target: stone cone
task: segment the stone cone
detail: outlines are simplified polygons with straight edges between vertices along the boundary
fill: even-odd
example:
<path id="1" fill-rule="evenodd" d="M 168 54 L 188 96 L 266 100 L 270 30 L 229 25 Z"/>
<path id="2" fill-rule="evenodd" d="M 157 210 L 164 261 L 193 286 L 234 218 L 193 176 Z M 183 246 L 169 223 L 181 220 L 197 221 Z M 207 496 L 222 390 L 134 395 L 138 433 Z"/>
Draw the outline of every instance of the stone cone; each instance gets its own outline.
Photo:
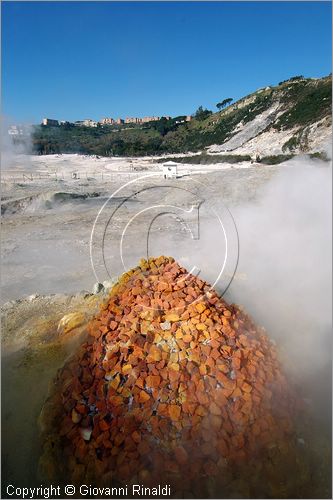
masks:
<path id="1" fill-rule="evenodd" d="M 229 468 L 255 461 L 273 449 L 283 450 L 293 435 L 293 420 L 297 405 L 279 365 L 275 348 L 263 330 L 235 305 L 229 305 L 204 281 L 192 275 L 171 258 L 160 257 L 140 262 L 139 266 L 121 277 L 98 314 L 89 324 L 87 339 L 75 355 L 71 357 L 58 374 L 48 404 L 43 431 L 44 455 L 43 468 L 74 484 L 91 482 L 95 485 L 128 484 L 138 482 L 149 486 L 168 483 L 178 492 L 193 491 L 195 483 L 226 474 Z"/>

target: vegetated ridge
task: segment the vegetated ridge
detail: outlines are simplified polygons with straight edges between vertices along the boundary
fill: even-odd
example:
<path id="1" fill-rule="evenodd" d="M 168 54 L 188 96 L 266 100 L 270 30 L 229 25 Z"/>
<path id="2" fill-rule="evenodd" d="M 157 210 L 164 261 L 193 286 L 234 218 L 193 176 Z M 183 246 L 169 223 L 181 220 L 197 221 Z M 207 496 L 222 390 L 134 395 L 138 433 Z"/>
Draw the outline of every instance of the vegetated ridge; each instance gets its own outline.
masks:
<path id="1" fill-rule="evenodd" d="M 273 86 L 262 88 L 230 105 L 230 99 L 226 99 L 228 106 L 215 113 L 204 109 L 200 106 L 190 122 L 185 122 L 184 117 L 176 117 L 168 120 L 164 118 L 144 125 L 107 125 L 94 128 L 65 125 L 59 127 L 35 126 L 33 134 L 33 152 L 39 154 L 69 153 L 94 154 L 105 156 L 138 156 L 193 152 L 226 153 L 232 155 L 256 157 L 285 156 L 301 153 L 323 153 L 331 141 L 332 80 L 330 75 L 319 79 L 295 77 Z M 221 102 L 216 106 L 221 109 Z"/>

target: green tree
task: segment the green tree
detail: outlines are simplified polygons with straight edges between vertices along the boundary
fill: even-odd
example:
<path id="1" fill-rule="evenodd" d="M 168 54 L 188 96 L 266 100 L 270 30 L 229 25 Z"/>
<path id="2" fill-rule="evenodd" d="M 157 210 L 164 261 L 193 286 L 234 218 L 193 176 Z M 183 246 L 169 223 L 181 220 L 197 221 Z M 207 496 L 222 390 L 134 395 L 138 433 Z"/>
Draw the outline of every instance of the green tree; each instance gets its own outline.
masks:
<path id="1" fill-rule="evenodd" d="M 212 111 L 211 111 L 207 109 L 203 109 L 202 105 L 201 107 L 200 105 L 199 107 L 195 113 L 194 116 L 194 118 L 200 121 L 202 121 L 206 119 L 206 118 L 212 114 Z"/>
<path id="2" fill-rule="evenodd" d="M 220 110 L 222 109 L 233 101 L 233 98 L 227 98 L 222 101 L 216 104 L 216 107 Z"/>

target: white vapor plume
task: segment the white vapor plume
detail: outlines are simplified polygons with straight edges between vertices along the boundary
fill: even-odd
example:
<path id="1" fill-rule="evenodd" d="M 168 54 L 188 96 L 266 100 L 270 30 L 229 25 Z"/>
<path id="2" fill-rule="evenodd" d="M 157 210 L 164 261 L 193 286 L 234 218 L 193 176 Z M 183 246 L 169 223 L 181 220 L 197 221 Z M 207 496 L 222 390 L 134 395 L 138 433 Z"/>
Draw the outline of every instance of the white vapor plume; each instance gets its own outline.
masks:
<path id="1" fill-rule="evenodd" d="M 20 165 L 24 165 L 26 166 L 30 164 L 30 160 L 29 156 L 32 151 L 32 127 L 30 124 L 22 123 L 18 124 L 13 120 L 7 117 L 3 116 L 1 118 L 1 156 L 2 170 L 10 170 Z"/>
<path id="2" fill-rule="evenodd" d="M 243 305 L 256 321 L 267 329 L 271 338 L 275 339 L 287 368 L 299 381 L 303 381 L 304 395 L 313 390 L 314 381 L 321 377 L 329 390 L 331 359 L 331 311 L 332 299 L 331 286 L 332 218 L 331 165 L 326 162 L 299 157 L 285 164 L 266 186 L 257 202 L 233 209 L 240 238 L 240 255 L 238 274 L 246 276 L 244 280 L 234 280 L 228 293 L 228 299 Z M 317 385 L 317 395 L 321 391 Z M 322 400 L 318 405 L 326 403 Z"/>

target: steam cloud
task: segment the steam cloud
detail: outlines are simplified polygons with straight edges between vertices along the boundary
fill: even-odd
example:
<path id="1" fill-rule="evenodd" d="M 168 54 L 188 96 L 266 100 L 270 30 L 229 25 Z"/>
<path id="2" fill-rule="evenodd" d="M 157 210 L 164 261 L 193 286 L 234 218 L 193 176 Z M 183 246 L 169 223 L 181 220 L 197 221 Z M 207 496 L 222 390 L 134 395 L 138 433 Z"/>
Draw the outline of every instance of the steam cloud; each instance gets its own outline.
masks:
<path id="1" fill-rule="evenodd" d="M 328 423 L 330 418 L 331 370 L 331 224 L 331 164 L 317 159 L 313 160 L 306 156 L 300 156 L 273 170 L 269 182 L 263 182 L 257 190 L 253 201 L 244 202 L 244 186 L 240 184 L 238 176 L 222 178 L 220 195 L 216 199 L 217 204 L 221 201 L 230 208 L 239 236 L 239 262 L 235 278 L 225 295 L 227 301 L 241 304 L 257 323 L 265 327 L 271 339 L 276 341 L 280 358 L 291 377 L 298 384 L 301 396 L 309 401 L 314 411 Z M 200 277 L 213 284 L 225 252 L 224 240 L 212 217 L 205 208 L 205 202 L 200 213 L 200 239 L 195 241 L 186 236 L 168 241 L 169 231 L 154 235 L 151 255 L 170 254 L 189 270 L 195 266 L 200 270 Z M 228 231 L 228 245 L 231 249 L 231 264 L 226 273 L 228 279 L 235 263 L 235 242 L 229 242 L 230 231 Z M 217 282 L 216 288 L 220 293 L 224 292 L 226 281 Z M 224 201 L 223 194 L 234 188 L 235 195 Z"/>
<path id="2" fill-rule="evenodd" d="M 28 124 L 22 124 L 18 125 L 15 121 L 7 117 L 1 116 L 1 150 L 2 170 L 9 170 L 19 165 L 23 165 L 26 167 L 30 164 L 29 155 L 32 151 L 32 126 Z M 23 134 L 11 135 L 8 133 L 9 129 L 16 126 L 18 131 L 24 132 Z"/>
<path id="3" fill-rule="evenodd" d="M 238 273 L 247 275 L 244 280 L 234 280 L 228 293 L 228 298 L 242 304 L 258 323 L 266 327 L 270 334 L 277 342 L 281 356 L 286 362 L 286 366 L 303 386 L 303 396 L 311 399 L 319 411 L 330 409 L 331 355 L 331 253 L 332 249 L 331 232 L 331 166 L 321 161 L 300 157 L 288 162 L 266 186 L 256 203 L 233 209 L 240 238 L 240 256 Z"/>

